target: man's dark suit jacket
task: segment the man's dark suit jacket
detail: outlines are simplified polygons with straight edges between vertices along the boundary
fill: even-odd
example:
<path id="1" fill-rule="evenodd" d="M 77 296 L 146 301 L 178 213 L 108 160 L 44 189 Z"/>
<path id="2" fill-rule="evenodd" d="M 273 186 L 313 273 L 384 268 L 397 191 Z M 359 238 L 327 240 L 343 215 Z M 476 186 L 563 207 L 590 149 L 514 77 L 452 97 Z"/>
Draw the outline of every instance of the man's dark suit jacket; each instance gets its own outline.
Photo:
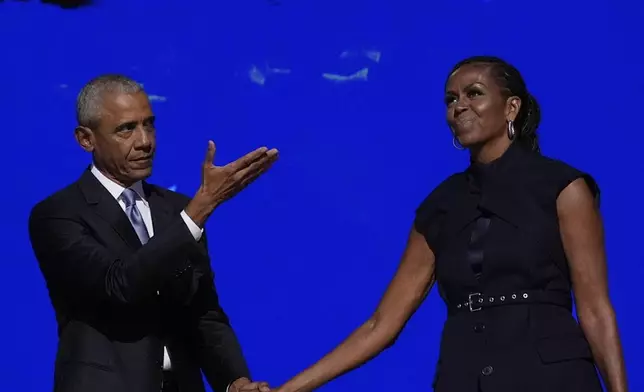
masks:
<path id="1" fill-rule="evenodd" d="M 239 344 L 217 297 L 204 234 L 197 243 L 179 214 L 190 200 L 185 196 L 145 183 L 143 187 L 151 210 L 155 234 L 143 247 L 130 222 L 118 203 L 88 169 L 79 180 L 36 205 L 30 214 L 29 229 L 31 243 L 45 279 L 57 318 L 59 341 L 55 367 L 55 392 L 159 392 L 161 386 L 163 346 L 167 346 L 174 374 L 182 392 L 204 392 L 201 370 L 215 391 L 224 392 L 229 383 L 240 377 L 249 377 L 249 372 Z"/>

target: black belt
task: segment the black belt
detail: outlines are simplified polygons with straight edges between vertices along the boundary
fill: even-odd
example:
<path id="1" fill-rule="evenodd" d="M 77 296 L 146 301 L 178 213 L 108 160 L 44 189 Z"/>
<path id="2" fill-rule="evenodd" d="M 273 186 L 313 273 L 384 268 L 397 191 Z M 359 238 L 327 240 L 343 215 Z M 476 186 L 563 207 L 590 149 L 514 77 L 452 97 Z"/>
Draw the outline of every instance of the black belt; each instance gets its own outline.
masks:
<path id="1" fill-rule="evenodd" d="M 507 294 L 493 295 L 488 295 L 480 293 L 471 293 L 463 301 L 451 306 L 452 310 L 458 312 L 464 311 L 475 312 L 486 308 L 509 305 L 532 304 L 549 304 L 562 306 L 572 310 L 572 301 L 570 293 L 558 291 L 528 290 L 523 290 Z"/>

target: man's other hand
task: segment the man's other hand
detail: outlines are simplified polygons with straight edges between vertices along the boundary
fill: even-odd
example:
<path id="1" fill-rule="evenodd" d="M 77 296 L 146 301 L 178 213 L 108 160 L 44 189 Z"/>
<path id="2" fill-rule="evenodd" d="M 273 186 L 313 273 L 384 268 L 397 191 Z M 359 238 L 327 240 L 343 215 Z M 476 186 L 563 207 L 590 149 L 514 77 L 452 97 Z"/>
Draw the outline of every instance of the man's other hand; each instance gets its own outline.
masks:
<path id="1" fill-rule="evenodd" d="M 243 377 L 233 382 L 229 388 L 228 392 L 270 392 L 271 390 L 267 382 L 253 382 L 247 378 Z"/>

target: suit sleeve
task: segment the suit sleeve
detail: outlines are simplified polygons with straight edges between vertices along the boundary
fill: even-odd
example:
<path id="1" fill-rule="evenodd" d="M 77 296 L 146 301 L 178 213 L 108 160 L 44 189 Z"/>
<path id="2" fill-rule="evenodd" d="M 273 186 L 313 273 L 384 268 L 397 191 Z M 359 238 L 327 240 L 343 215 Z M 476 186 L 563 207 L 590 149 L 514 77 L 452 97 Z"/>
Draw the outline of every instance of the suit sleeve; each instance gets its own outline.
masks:
<path id="1" fill-rule="evenodd" d="M 121 304 L 131 304 L 143 302 L 155 296 L 157 291 L 167 279 L 178 276 L 190 268 L 187 256 L 198 250 L 197 243 L 179 214 L 171 225 L 151 238 L 149 242 L 133 253 L 118 254 L 101 243 L 82 222 L 80 218 L 50 205 L 39 204 L 33 209 L 29 219 L 29 234 L 32 246 L 42 272 L 49 288 L 72 298 L 78 298 L 86 302 Z"/>
<path id="2" fill-rule="evenodd" d="M 220 305 L 214 282 L 214 274 L 209 267 L 208 272 L 201 277 L 198 290 L 191 305 L 192 321 L 191 331 L 194 333 L 197 359 L 206 379 L 215 392 L 225 392 L 232 382 L 242 377 L 250 378 L 250 373 L 238 340 L 224 311 Z M 200 244 L 207 255 L 207 239 L 204 231 Z"/>

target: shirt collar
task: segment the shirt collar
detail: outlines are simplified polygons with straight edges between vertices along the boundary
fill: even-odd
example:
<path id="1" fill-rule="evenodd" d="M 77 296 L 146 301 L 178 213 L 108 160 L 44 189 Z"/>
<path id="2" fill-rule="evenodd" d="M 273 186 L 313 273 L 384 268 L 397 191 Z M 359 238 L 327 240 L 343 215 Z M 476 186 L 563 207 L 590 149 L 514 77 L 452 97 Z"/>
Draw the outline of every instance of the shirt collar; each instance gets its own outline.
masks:
<path id="1" fill-rule="evenodd" d="M 124 187 L 110 179 L 101 172 L 96 166 L 92 164 L 91 168 L 91 172 L 97 179 L 108 191 L 114 199 L 118 200 L 125 189 Z M 143 190 L 143 186 L 141 181 L 138 181 L 131 186 L 129 188 L 135 191 L 140 199 L 147 205 L 148 203 L 145 197 L 145 194 Z"/>

